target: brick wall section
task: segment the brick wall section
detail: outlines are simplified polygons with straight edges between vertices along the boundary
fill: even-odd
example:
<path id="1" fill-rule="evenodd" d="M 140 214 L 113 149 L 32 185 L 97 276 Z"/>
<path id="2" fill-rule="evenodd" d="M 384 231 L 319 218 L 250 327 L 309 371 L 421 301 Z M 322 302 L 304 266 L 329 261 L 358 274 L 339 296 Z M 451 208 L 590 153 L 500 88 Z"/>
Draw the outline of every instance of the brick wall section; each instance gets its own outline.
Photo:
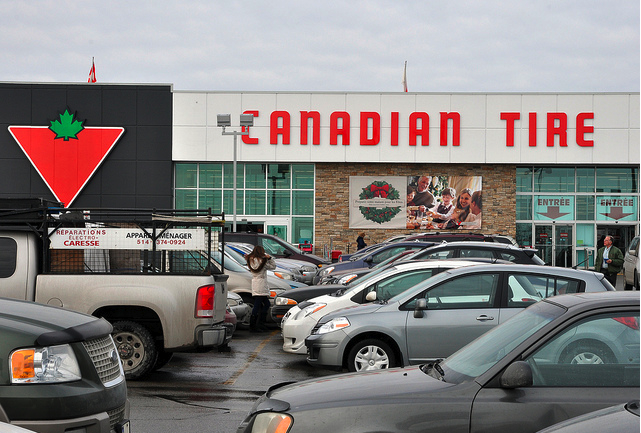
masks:
<path id="1" fill-rule="evenodd" d="M 335 163 L 316 163 L 315 231 L 316 253 L 320 254 L 331 249 L 347 252 L 349 243 L 349 251 L 354 253 L 356 246 L 356 239 L 360 230 L 349 228 L 349 177 L 373 175 L 380 176 L 413 176 L 423 174 L 438 176 L 482 176 L 483 192 L 483 229 L 470 231 L 488 234 L 503 234 L 515 237 L 516 229 L 516 170 L 514 165 L 430 164 L 379 164 L 369 163 L 357 164 Z M 365 229 L 367 243 L 372 244 L 398 234 L 413 233 L 405 229 L 392 230 L 374 229 Z M 404 190 L 400 196 L 404 197 Z"/>

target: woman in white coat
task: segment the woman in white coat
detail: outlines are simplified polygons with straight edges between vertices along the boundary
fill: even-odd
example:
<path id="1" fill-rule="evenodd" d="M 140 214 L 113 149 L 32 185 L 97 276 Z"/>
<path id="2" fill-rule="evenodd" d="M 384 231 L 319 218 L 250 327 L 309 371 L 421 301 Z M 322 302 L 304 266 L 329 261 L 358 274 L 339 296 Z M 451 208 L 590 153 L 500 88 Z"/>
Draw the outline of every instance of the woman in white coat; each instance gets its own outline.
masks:
<path id="1" fill-rule="evenodd" d="M 272 270 L 276 269 L 276 264 L 273 257 L 266 254 L 262 246 L 258 245 L 254 247 L 253 251 L 245 256 L 249 270 L 252 274 L 252 293 L 254 305 L 250 319 L 250 331 L 255 332 L 259 332 L 267 330 L 265 324 L 268 310 L 270 306 L 269 297 L 269 289 L 267 283 L 267 270 Z"/>

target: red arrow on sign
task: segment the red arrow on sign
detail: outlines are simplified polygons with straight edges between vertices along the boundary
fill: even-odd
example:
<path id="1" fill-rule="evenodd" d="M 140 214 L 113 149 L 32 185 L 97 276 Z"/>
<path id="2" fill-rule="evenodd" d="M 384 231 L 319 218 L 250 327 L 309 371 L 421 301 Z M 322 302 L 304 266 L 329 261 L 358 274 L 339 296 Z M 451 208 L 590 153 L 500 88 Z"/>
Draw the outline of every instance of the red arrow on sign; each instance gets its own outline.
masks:
<path id="1" fill-rule="evenodd" d="M 555 219 L 569 214 L 570 213 L 563 213 L 559 211 L 560 207 L 558 206 L 548 206 L 547 212 L 543 213 L 539 211 L 539 214 L 549 218 L 551 219 Z"/>
<path id="2" fill-rule="evenodd" d="M 124 132 L 124 127 L 83 127 L 74 133 L 66 132 L 64 137 L 48 126 L 8 126 L 9 131 L 57 200 L 67 207 L 72 203 L 104 160 Z"/>
<path id="3" fill-rule="evenodd" d="M 609 213 L 602 213 L 600 214 L 610 218 L 618 220 L 630 215 L 634 214 L 632 213 L 624 213 L 622 207 L 611 207 Z"/>

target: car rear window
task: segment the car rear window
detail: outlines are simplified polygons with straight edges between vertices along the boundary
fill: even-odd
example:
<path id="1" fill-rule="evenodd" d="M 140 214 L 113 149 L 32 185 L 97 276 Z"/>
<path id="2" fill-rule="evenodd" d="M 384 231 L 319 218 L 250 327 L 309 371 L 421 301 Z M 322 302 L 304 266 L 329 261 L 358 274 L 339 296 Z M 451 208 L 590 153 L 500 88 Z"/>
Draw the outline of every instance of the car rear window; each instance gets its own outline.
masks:
<path id="1" fill-rule="evenodd" d="M 17 252 L 17 244 L 14 239 L 4 237 L 0 237 L 0 278 L 7 278 L 11 276 L 15 273 L 16 268 Z"/>

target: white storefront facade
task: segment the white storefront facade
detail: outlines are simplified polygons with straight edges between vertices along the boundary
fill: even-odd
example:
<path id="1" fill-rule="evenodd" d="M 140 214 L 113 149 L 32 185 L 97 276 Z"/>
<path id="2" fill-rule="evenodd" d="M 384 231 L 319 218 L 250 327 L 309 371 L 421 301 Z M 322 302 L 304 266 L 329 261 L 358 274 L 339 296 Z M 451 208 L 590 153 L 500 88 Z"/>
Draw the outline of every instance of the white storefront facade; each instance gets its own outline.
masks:
<path id="1" fill-rule="evenodd" d="M 240 113 L 254 115 L 254 124 L 247 135 L 238 137 L 236 158 L 237 172 L 237 216 L 242 229 L 257 229 L 274 233 L 293 243 L 307 238 L 317 247 L 348 249 L 356 231 L 370 228 L 379 235 L 439 229 L 432 221 L 411 227 L 407 216 L 414 208 L 405 196 L 423 175 L 430 175 L 436 207 L 445 188 L 483 190 L 483 224 L 473 229 L 480 232 L 512 234 L 521 244 L 536 246 L 548 263 L 565 266 L 588 264 L 602 234 L 615 234 L 622 248 L 639 232 L 639 163 L 641 155 L 639 128 L 639 93 L 369 93 L 261 92 L 173 92 L 172 158 L 175 166 L 175 198 L 177 207 L 214 207 L 230 216 L 232 210 L 234 146 L 231 136 L 224 136 L 217 124 L 217 114 L 231 114 L 232 125 L 238 125 Z M 346 177 L 336 176 L 331 203 L 318 196 L 321 167 L 352 173 Z M 326 236 L 326 221 L 318 216 L 336 205 L 345 209 L 332 223 L 341 229 Z M 504 179 L 514 184 L 507 192 L 495 187 Z M 388 214 L 373 216 L 375 209 L 395 210 Z M 502 179 L 494 179 L 493 172 L 501 172 Z M 511 207 L 507 213 L 500 203 Z M 384 187 L 386 192 L 371 192 Z"/>

